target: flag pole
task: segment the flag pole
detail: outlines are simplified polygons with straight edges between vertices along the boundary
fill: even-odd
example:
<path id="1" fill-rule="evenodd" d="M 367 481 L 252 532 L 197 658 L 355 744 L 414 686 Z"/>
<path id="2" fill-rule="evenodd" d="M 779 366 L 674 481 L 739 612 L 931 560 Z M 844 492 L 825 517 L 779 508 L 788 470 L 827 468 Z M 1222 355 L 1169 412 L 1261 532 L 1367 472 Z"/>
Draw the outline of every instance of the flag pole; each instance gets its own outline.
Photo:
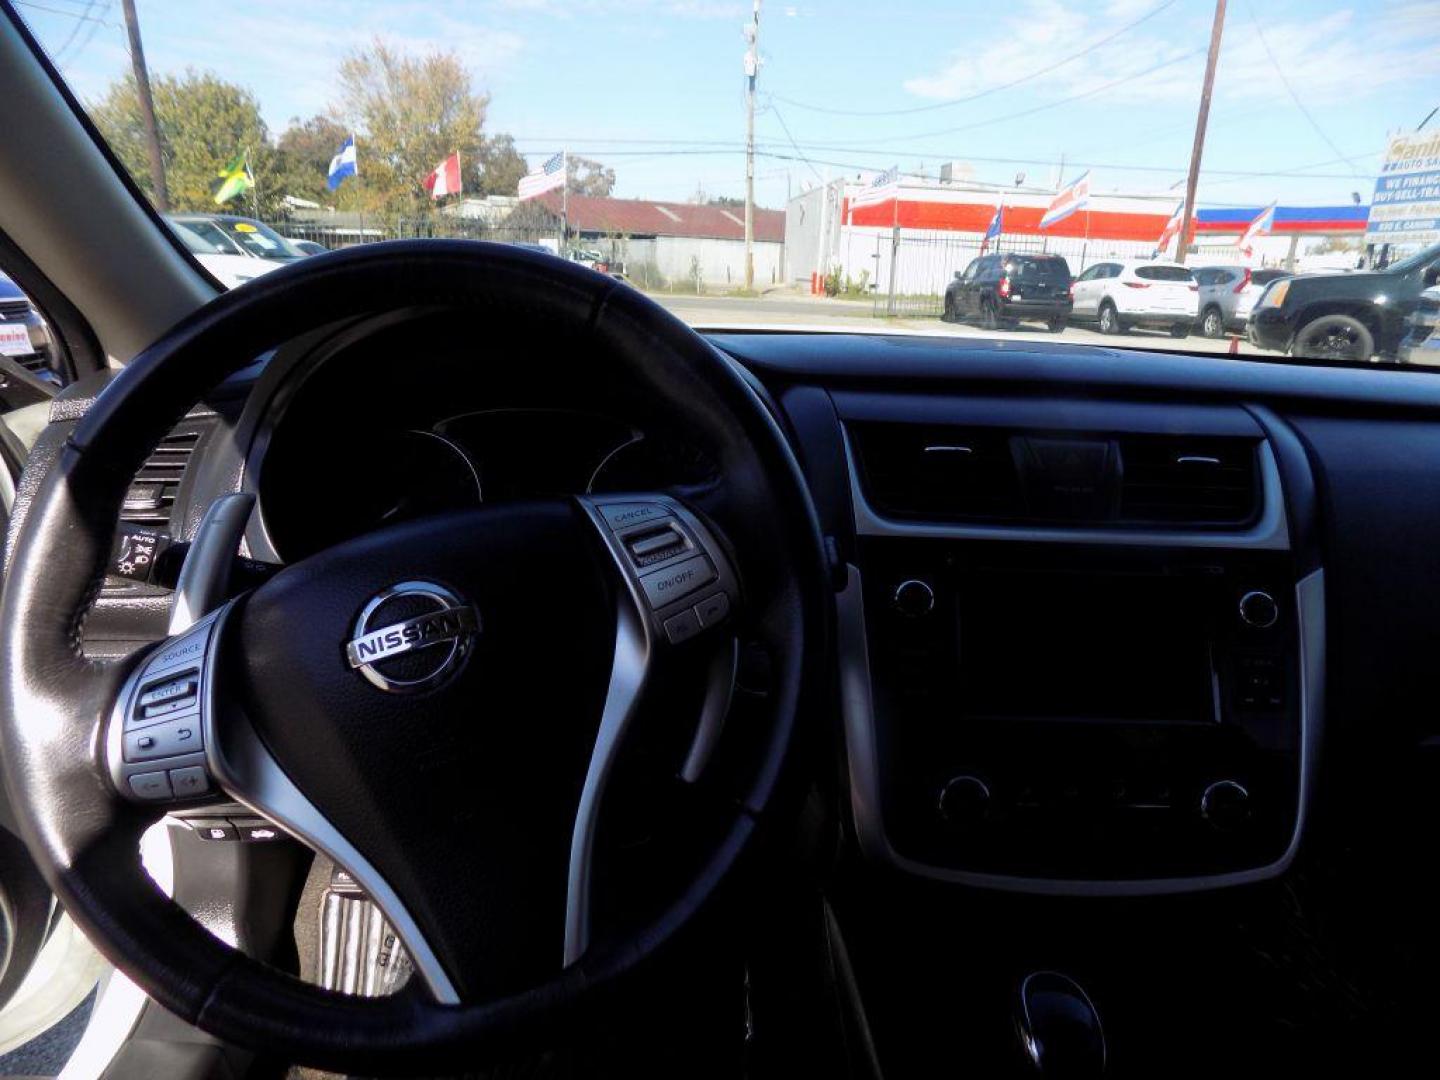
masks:
<path id="1" fill-rule="evenodd" d="M 562 186 L 562 210 L 561 249 L 559 253 L 562 257 L 567 257 L 568 237 L 568 148 L 562 150 L 562 175 L 564 179 Z"/>
<path id="2" fill-rule="evenodd" d="M 256 182 L 253 169 L 251 167 L 249 159 L 249 147 L 247 146 L 245 150 L 244 163 L 245 171 L 251 182 L 250 188 L 252 196 L 252 202 L 256 218 L 259 219 L 261 215 L 260 210 L 258 182 Z"/>

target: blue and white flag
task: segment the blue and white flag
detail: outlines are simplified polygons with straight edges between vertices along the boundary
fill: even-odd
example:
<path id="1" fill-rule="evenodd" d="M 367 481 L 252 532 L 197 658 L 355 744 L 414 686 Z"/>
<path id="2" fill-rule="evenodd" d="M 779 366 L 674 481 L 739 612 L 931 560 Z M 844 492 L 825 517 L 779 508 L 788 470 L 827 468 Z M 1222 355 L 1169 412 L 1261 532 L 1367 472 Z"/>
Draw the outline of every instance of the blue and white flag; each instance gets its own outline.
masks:
<path id="1" fill-rule="evenodd" d="M 353 135 L 346 139 L 335 156 L 330 161 L 328 173 L 328 186 L 331 191 L 336 190 L 346 177 L 358 175 L 356 149 Z"/>
<path id="2" fill-rule="evenodd" d="M 999 237 L 1003 230 L 1003 201 L 997 207 L 994 215 L 983 237 L 980 250 L 981 254 L 985 253 L 991 240 Z"/>

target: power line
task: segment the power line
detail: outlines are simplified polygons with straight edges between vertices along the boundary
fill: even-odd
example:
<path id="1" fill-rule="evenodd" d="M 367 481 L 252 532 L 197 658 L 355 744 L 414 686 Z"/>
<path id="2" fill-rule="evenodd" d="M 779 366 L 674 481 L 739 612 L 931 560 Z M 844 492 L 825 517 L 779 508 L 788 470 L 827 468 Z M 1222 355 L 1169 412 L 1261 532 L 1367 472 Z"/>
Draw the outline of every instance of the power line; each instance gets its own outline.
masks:
<path id="1" fill-rule="evenodd" d="M 1252 3 L 1247 0 L 1247 9 L 1258 40 L 1292 101 L 1305 118 L 1315 132 L 1333 152 L 1343 157 L 1343 153 L 1320 126 L 1309 110 L 1304 104 L 1293 87 L 1268 43 L 1258 20 Z M 1365 175 L 1346 157 L 1345 161 L 1355 169 L 1354 176 L 1359 177 Z"/>
<path id="2" fill-rule="evenodd" d="M 16 4 L 36 10 L 72 18 L 82 21 L 100 23 L 107 26 L 116 27 L 120 25 L 90 15 L 34 2 L 34 0 L 15 0 Z"/>
<path id="3" fill-rule="evenodd" d="M 1099 95 L 1120 86 L 1148 76 L 1158 71 L 1203 53 L 1205 49 L 1195 49 L 1168 59 L 1142 71 L 1116 79 L 1088 90 L 1023 110 L 949 128 L 897 136 L 888 136 L 870 141 L 875 144 L 905 142 L 951 135 L 1026 117 Z"/>
<path id="4" fill-rule="evenodd" d="M 75 40 L 82 29 L 98 30 L 98 22 L 92 22 L 86 27 L 96 0 L 87 0 L 83 13 L 77 16 L 74 24 L 65 40 L 52 54 L 57 66 L 66 50 Z"/>
<path id="5" fill-rule="evenodd" d="M 818 181 L 823 183 L 824 179 L 814 165 L 804 155 L 778 109 L 772 104 L 769 110 L 773 114 L 783 130 L 788 141 L 797 154 L 801 154 L 802 159 Z"/>
<path id="6" fill-rule="evenodd" d="M 927 105 L 887 110 L 853 110 L 814 105 L 773 94 L 774 99 L 805 110 L 830 115 L 862 117 L 880 117 L 910 115 L 943 109 L 970 102 L 1018 86 L 1052 72 L 1093 52 L 1171 7 L 1178 0 L 1167 0 L 1163 4 L 1088 46 L 1060 60 L 1012 81 L 985 89 L 965 96 Z"/>

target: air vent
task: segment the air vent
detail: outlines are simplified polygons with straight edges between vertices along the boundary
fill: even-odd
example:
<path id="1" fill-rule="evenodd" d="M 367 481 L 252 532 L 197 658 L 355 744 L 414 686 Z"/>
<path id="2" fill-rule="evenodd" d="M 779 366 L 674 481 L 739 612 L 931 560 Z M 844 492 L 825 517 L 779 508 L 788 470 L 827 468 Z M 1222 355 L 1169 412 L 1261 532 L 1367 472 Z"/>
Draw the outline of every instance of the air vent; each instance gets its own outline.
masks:
<path id="1" fill-rule="evenodd" d="M 122 520 L 132 524 L 154 526 L 168 526 L 179 489 L 187 466 L 203 434 L 203 425 L 192 421 L 181 425 L 167 435 L 146 460 L 128 489 L 120 515 Z"/>
<path id="2" fill-rule="evenodd" d="M 1120 520 L 1126 524 L 1164 523 L 1203 526 L 1230 526 L 1250 523 L 1259 511 L 1256 439 L 1127 435 L 1119 438 L 1123 474 L 1120 491 Z"/>
<path id="3" fill-rule="evenodd" d="M 851 425 L 850 432 L 858 457 L 866 496 L 875 509 L 887 517 L 925 520 L 970 519 L 988 520 L 1014 518 L 1023 508 L 1019 479 L 1007 432 L 998 429 L 950 427 L 871 422 Z"/>

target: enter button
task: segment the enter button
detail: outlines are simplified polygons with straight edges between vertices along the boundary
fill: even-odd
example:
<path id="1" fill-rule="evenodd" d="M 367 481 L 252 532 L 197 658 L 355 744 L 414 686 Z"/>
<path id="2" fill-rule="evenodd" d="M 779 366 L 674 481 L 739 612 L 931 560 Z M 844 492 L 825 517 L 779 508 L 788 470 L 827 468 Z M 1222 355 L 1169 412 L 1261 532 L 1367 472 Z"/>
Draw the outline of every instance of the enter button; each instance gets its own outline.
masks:
<path id="1" fill-rule="evenodd" d="M 659 608 L 678 600 L 715 579 L 715 573 L 704 556 L 695 556 L 672 567 L 640 577 L 640 582 L 644 589 L 648 601 L 653 608 Z"/>

